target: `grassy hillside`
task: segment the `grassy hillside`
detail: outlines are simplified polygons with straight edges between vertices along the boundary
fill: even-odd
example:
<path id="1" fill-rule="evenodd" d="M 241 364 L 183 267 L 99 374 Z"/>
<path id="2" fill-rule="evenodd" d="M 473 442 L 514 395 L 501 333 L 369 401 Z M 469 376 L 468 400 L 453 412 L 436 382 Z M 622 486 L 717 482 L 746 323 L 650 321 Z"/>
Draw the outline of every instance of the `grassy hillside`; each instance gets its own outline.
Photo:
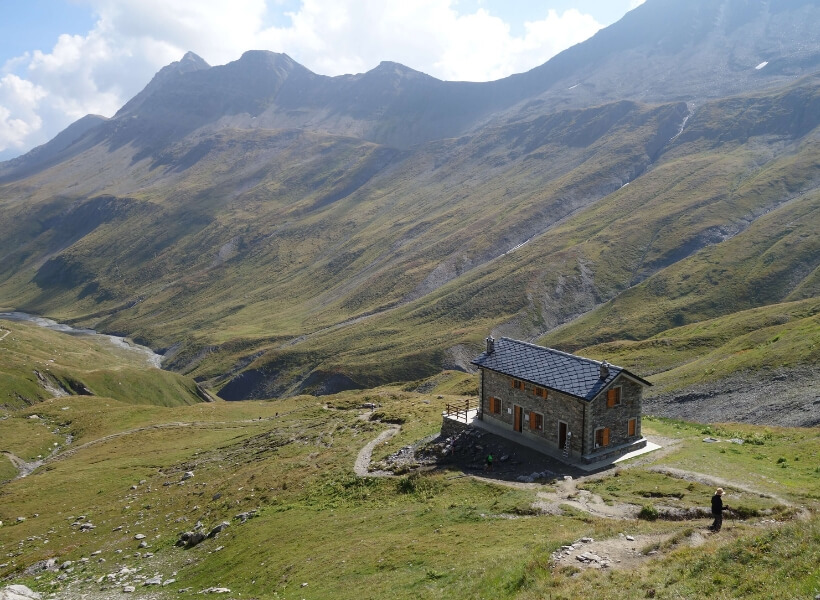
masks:
<path id="1" fill-rule="evenodd" d="M 813 299 L 770 305 L 671 329 L 641 341 L 621 341 L 601 344 L 582 349 L 584 355 L 613 362 L 649 376 L 655 386 L 653 394 L 701 382 L 719 380 L 736 371 L 818 364 L 820 358 L 820 301 Z"/>
<path id="2" fill-rule="evenodd" d="M 810 597 L 820 591 L 817 573 L 820 496 L 816 466 L 820 445 L 816 431 L 738 426 L 706 428 L 675 421 L 646 420 L 643 432 L 663 437 L 668 450 L 620 471 L 577 482 L 580 489 L 610 502 L 684 509 L 707 506 L 712 487 L 705 478 L 725 478 L 729 504 L 744 515 L 743 520 L 728 521 L 721 535 L 704 537 L 705 517 L 679 521 L 600 518 L 565 506 L 561 514 L 544 514 L 539 504 L 559 483 L 515 485 L 464 476 L 451 468 L 390 478 L 355 477 L 352 466 L 360 449 L 388 426 L 369 419 L 363 402 L 376 402 L 385 418 L 405 417 L 399 434 L 372 456 L 375 461 L 439 429 L 442 405 L 459 397 L 438 393 L 460 379 L 444 377 L 426 395 L 390 387 L 317 399 L 303 396 L 269 402 L 215 403 L 176 407 L 140 406 L 109 399 L 104 419 L 94 398 L 80 397 L 50 399 L 35 407 L 40 420 L 28 419 L 33 409 L 16 410 L 0 423 L 0 434 L 14 453 L 33 452 L 19 428 L 38 428 L 61 439 L 70 432 L 76 439 L 33 475 L 3 484 L 0 488 L 0 548 L 5 556 L 0 575 L 42 591 L 74 597 L 119 594 L 124 584 L 136 584 L 135 597 L 193 598 L 209 587 L 229 587 L 232 597 L 279 598 L 440 598 L 643 597 L 654 588 L 659 599 L 690 595 L 700 589 L 725 598 L 769 598 L 774 584 L 784 597 Z M 635 536 L 638 553 L 627 569 L 582 570 L 552 564 L 552 552 L 584 536 L 618 545 L 624 534 Z M 201 524 L 205 533 L 224 520 L 231 524 L 222 532 L 190 549 L 174 547 L 180 533 Z M 25 568 L 47 558 L 74 562 L 71 570 L 25 574 Z M 699 474 L 694 482 L 666 475 L 657 469 L 680 469 Z M 703 444 L 703 436 L 746 439 L 747 444 Z M 142 583 L 156 574 L 166 586 L 143 587 Z M 256 510 L 246 521 L 235 515 Z M 80 533 L 83 522 L 95 526 Z M 143 548 L 135 535 L 145 535 Z"/>
<path id="3" fill-rule="evenodd" d="M 0 354 L 2 361 L 0 372 L 0 411 L 25 407 L 55 396 L 71 395 L 104 396 L 131 403 L 171 406 L 203 401 L 192 378 L 150 367 L 144 358 L 121 349 L 102 337 L 73 336 L 57 332 L 28 323 L 0 320 Z"/>
<path id="4" fill-rule="evenodd" d="M 0 186 L 0 204 L 6 217 L 0 225 L 0 297 L 2 305 L 127 334 L 151 347 L 168 349 L 169 365 L 237 398 L 324 392 L 418 379 L 464 363 L 488 332 L 544 341 L 569 350 L 617 340 L 643 340 L 673 328 L 773 304 L 817 297 L 818 206 L 817 80 L 806 78 L 784 89 L 700 105 L 679 132 L 689 109 L 683 102 L 650 107 L 630 102 L 528 115 L 527 120 L 497 121 L 468 135 L 399 151 L 352 138 L 308 132 L 230 129 L 186 138 L 152 157 L 128 155 L 128 149 L 96 147 L 29 179 Z"/>

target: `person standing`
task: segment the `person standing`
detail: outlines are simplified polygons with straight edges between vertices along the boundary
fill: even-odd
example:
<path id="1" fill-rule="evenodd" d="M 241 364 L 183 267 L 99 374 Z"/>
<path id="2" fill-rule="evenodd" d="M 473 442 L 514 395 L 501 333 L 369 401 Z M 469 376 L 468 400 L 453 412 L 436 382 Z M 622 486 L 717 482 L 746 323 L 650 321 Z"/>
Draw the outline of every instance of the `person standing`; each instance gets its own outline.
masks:
<path id="1" fill-rule="evenodd" d="M 491 453 L 489 453 L 486 458 L 485 471 L 492 471 L 493 461 L 493 457 Z"/>
<path id="2" fill-rule="evenodd" d="M 723 488 L 717 488 L 717 489 L 711 500 L 711 511 L 714 518 L 714 523 L 708 528 L 714 532 L 718 532 L 721 530 L 723 517 L 723 511 L 728 509 L 728 506 L 724 506 L 722 499 L 724 492 Z"/>

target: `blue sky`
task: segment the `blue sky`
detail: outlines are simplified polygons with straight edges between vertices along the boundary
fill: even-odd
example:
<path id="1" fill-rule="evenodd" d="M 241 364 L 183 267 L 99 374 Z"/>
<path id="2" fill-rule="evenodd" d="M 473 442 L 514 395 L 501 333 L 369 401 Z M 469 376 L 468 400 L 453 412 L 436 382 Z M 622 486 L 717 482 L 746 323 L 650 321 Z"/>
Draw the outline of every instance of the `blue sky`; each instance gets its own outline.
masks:
<path id="1" fill-rule="evenodd" d="M 113 0 L 0 0 L 0 160 L 10 159 L 50 139 L 74 120 L 92 112 L 109 117 L 146 84 L 157 70 L 192 50 L 214 66 L 237 59 L 246 49 L 265 49 L 283 52 L 315 72 L 326 75 L 365 72 L 384 60 L 395 61 L 442 79 L 481 81 L 496 79 L 540 65 L 565 48 L 586 39 L 640 4 L 639 0 Z"/>

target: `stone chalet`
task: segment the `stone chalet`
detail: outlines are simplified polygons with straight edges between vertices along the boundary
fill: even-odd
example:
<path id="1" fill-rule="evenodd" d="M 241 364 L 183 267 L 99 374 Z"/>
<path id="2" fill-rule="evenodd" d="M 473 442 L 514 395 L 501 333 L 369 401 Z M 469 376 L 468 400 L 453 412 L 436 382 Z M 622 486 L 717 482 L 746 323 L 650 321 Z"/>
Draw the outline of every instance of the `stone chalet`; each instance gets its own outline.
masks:
<path id="1" fill-rule="evenodd" d="M 652 385 L 648 381 L 620 367 L 548 348 L 504 337 L 496 340 L 489 336 L 486 351 L 471 362 L 480 369 L 478 418 L 489 425 L 504 430 L 511 439 L 520 437 L 522 443 L 568 462 L 586 464 L 615 460 L 618 456 L 643 448 L 647 443 L 641 434 L 641 404 L 643 387 Z"/>

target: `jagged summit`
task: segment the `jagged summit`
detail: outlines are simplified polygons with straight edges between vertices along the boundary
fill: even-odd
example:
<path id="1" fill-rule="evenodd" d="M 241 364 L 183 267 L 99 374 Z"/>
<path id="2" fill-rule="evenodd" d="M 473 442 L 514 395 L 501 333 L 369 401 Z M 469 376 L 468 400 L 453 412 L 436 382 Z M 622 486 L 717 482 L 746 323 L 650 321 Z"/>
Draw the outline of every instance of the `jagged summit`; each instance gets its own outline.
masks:
<path id="1" fill-rule="evenodd" d="M 144 88 L 118 111 L 96 141 L 106 141 L 114 148 L 133 143 L 141 155 L 157 155 L 163 148 L 202 128 L 214 131 L 224 128 L 304 129 L 325 134 L 344 135 L 405 150 L 422 143 L 465 135 L 489 122 L 499 124 L 529 119 L 539 114 L 627 100 L 649 103 L 685 101 L 693 105 L 706 100 L 786 84 L 818 70 L 820 58 L 820 5 L 810 0 L 757 1 L 745 0 L 650 0 L 588 40 L 562 52 L 548 62 L 525 73 L 490 82 L 445 82 L 394 61 L 384 61 L 366 73 L 331 77 L 314 73 L 286 54 L 264 50 L 250 50 L 231 63 L 213 67 L 192 51 L 160 70 Z M 20 162 L 0 166 L 0 172 L 12 176 Z"/>
<path id="2" fill-rule="evenodd" d="M 375 68 L 364 74 L 369 75 L 393 75 L 403 77 L 419 77 L 439 80 L 427 74 L 409 67 L 400 63 L 391 61 L 381 61 Z"/>
<path id="3" fill-rule="evenodd" d="M 179 65 L 180 69 L 183 69 L 187 71 L 209 68 L 210 65 L 203 59 L 195 53 L 191 51 L 187 51 L 181 60 L 174 64 Z"/>
<path id="4" fill-rule="evenodd" d="M 189 51 L 180 59 L 160 69 L 144 89 L 128 102 L 115 114 L 114 118 L 133 113 L 154 93 L 185 74 L 206 70 L 211 68 L 209 64 L 193 52 Z"/>

